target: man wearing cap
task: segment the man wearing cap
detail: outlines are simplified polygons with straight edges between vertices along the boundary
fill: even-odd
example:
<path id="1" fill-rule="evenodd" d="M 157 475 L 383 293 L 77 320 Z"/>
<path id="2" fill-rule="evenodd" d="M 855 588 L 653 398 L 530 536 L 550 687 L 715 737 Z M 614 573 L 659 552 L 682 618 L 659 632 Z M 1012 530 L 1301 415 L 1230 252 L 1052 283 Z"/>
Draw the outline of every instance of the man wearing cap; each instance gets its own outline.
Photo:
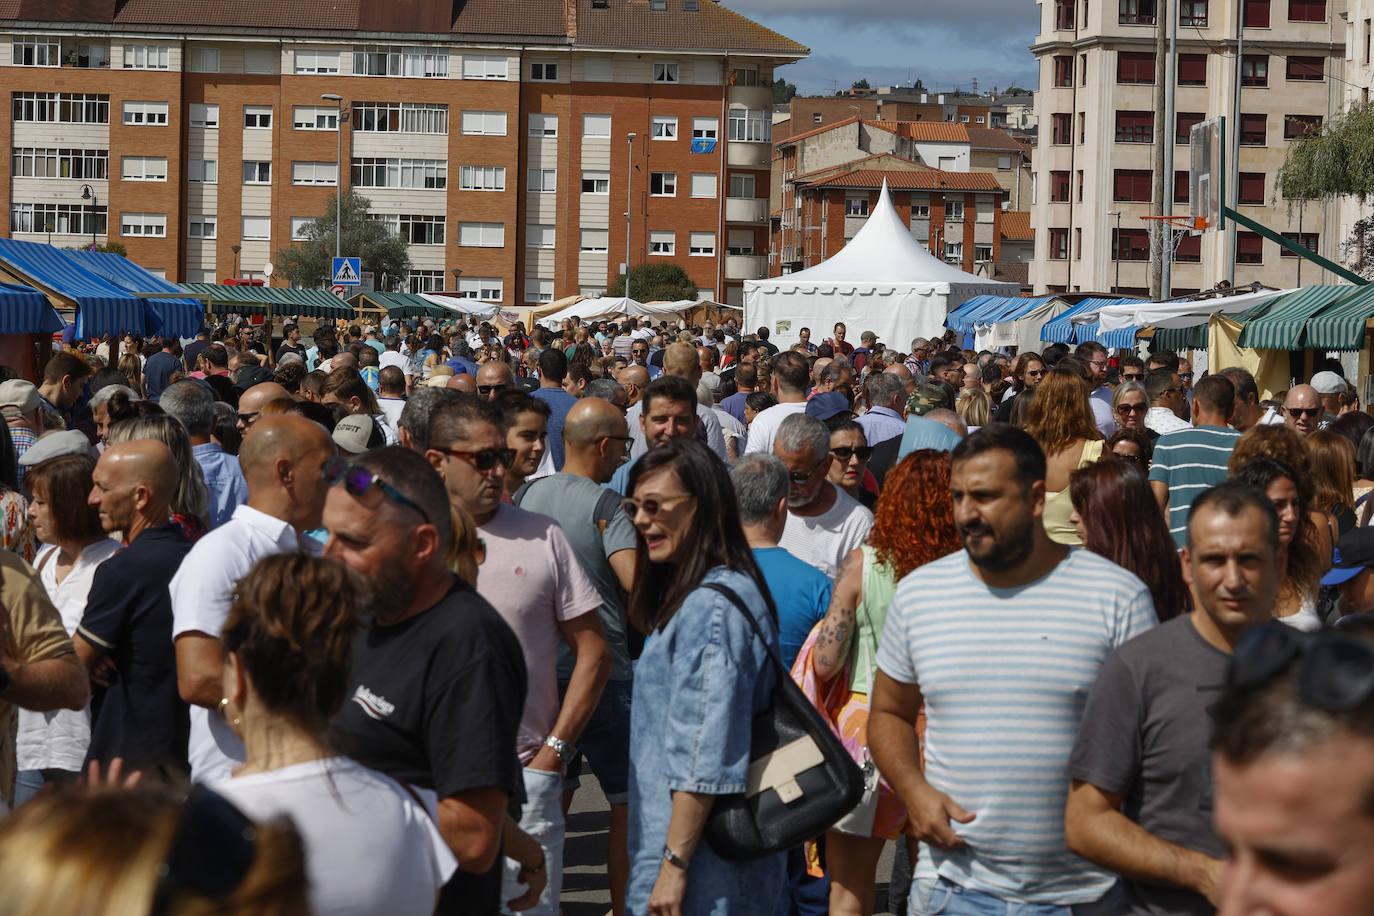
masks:
<path id="1" fill-rule="evenodd" d="M 210 528 L 214 529 L 228 521 L 237 509 L 248 497 L 248 487 L 240 468 L 239 458 L 224 452 L 221 446 L 212 439 L 214 420 L 214 399 L 211 390 L 203 381 L 182 379 L 167 387 L 159 403 L 165 412 L 181 421 L 186 428 L 191 442 L 193 456 L 201 468 L 210 497 L 209 514 Z"/>
<path id="2" fill-rule="evenodd" d="M 0 409 L 4 415 L 15 450 L 17 458 L 21 459 L 27 450 L 35 443 L 42 428 L 41 419 L 39 415 L 41 402 L 37 388 L 31 382 L 21 379 L 10 379 L 0 384 Z M 18 479 L 22 483 L 25 467 L 21 460 Z"/>
<path id="3" fill-rule="evenodd" d="M 371 448 L 385 444 L 385 438 L 377 424 L 371 417 L 364 413 L 343 416 L 335 425 L 332 432 L 332 440 L 340 452 L 350 456 L 360 455 Z"/>
<path id="4" fill-rule="evenodd" d="M 1323 409 L 1323 414 L 1318 428 L 1324 428 L 1340 413 L 1340 395 L 1346 392 L 1349 386 L 1341 376 L 1334 372 L 1326 370 L 1316 373 L 1312 378 L 1310 384 L 1317 392 Z"/>
<path id="5" fill-rule="evenodd" d="M 824 422 L 812 414 L 808 406 L 806 414 L 789 416 L 781 422 L 771 450 L 787 467 L 790 483 L 787 521 L 778 545 L 833 579 L 845 556 L 864 542 L 873 524 L 873 514 L 826 478 L 833 458 L 830 451 L 830 433 Z"/>
<path id="6" fill-rule="evenodd" d="M 1285 423 L 1305 438 L 1313 433 L 1320 427 L 1324 410 L 1320 394 L 1312 385 L 1296 385 L 1288 391 L 1284 404 Z"/>
<path id="7" fill-rule="evenodd" d="M 954 410 L 954 394 L 950 386 L 941 381 L 929 380 L 925 385 L 918 387 L 908 402 L 906 419 L 897 455 L 897 461 L 918 449 L 933 449 L 941 451 L 950 451 L 959 443 L 961 437 L 947 426 L 925 416 L 935 410 Z"/>
<path id="8" fill-rule="evenodd" d="M 876 333 L 870 330 L 864 330 L 860 336 L 860 346 L 854 349 L 850 359 L 855 370 L 861 372 L 865 367 L 870 357 L 874 352 L 878 339 Z"/>

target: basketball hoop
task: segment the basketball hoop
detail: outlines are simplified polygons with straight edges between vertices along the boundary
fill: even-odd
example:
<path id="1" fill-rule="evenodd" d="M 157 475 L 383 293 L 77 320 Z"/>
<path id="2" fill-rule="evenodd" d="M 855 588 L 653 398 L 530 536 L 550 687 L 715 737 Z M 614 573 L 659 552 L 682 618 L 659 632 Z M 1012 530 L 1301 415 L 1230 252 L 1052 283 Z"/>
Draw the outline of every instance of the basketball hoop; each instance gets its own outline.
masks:
<path id="1" fill-rule="evenodd" d="M 1141 215 L 1142 220 L 1150 221 L 1176 229 L 1198 233 L 1205 231 L 1208 227 L 1206 217 L 1202 216 L 1180 215 Z"/>

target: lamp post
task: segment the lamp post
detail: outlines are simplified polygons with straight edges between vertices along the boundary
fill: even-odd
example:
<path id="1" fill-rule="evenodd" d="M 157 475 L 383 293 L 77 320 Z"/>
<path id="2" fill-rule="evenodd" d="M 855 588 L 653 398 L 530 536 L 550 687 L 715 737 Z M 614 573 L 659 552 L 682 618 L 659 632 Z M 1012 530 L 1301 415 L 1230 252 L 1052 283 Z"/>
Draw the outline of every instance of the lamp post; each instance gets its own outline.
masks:
<path id="1" fill-rule="evenodd" d="M 55 227 L 53 222 L 48 221 L 45 226 L 47 233 L 47 243 L 51 246 L 52 242 L 51 237 Z"/>
<path id="2" fill-rule="evenodd" d="M 1115 292 L 1119 291 L 1120 285 L 1120 263 L 1119 250 L 1120 224 L 1122 213 L 1120 210 L 1108 210 L 1106 215 L 1116 218 L 1116 237 L 1114 241 L 1112 256 L 1115 263 L 1115 278 L 1112 291 Z"/>
<path id="3" fill-rule="evenodd" d="M 459 280 L 463 272 L 461 268 L 454 267 L 450 271 L 454 279 L 454 291 L 459 293 Z"/>
<path id="4" fill-rule="evenodd" d="M 630 296 L 631 225 L 633 169 L 633 142 L 636 136 L 635 132 L 630 132 L 627 137 L 628 141 L 627 170 L 626 248 L 625 263 L 625 280 L 624 297 L 628 300 Z"/>
<path id="5" fill-rule="evenodd" d="M 93 252 L 97 248 L 96 235 L 96 219 L 97 197 L 91 186 L 87 184 L 82 186 L 82 195 L 81 199 L 90 201 L 91 236 L 92 234 L 91 249 Z"/>
<path id="6" fill-rule="evenodd" d="M 349 113 L 352 109 L 344 109 L 343 98 L 340 94 L 332 93 L 322 93 L 321 99 L 335 102 L 337 110 L 336 131 L 336 257 L 342 257 L 341 248 L 341 215 L 342 201 L 341 197 L 343 185 L 342 178 L 343 165 L 342 160 L 342 127 L 345 114 Z"/>
<path id="7" fill-rule="evenodd" d="M 231 250 L 234 255 L 234 273 L 235 279 L 238 279 L 240 274 L 239 267 L 239 256 L 241 249 L 241 245 L 236 244 L 231 246 Z"/>

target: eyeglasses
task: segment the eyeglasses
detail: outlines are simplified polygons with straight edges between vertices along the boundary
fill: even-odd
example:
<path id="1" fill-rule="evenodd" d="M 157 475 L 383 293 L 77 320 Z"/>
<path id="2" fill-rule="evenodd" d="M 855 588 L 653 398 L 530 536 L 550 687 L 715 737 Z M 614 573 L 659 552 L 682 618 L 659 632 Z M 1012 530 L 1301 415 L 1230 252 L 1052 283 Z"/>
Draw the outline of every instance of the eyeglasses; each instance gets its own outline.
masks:
<path id="1" fill-rule="evenodd" d="M 628 452 L 632 449 L 633 437 L 627 436 L 618 436 L 608 435 L 601 438 L 604 440 L 612 440 L 620 442 L 623 451 Z"/>
<path id="2" fill-rule="evenodd" d="M 848 462 L 852 457 L 856 455 L 863 461 L 868 461 L 873 451 L 873 446 L 864 446 L 856 447 L 840 446 L 831 448 L 831 453 L 835 456 L 842 462 Z"/>
<path id="3" fill-rule="evenodd" d="M 450 456 L 470 461 L 477 470 L 485 472 L 492 469 L 498 462 L 506 469 L 512 467 L 516 457 L 516 450 L 508 448 L 491 448 L 478 451 L 468 451 L 445 448 L 436 448 L 436 450 Z"/>
<path id="4" fill-rule="evenodd" d="M 792 485 L 800 486 L 808 483 L 824 463 L 824 458 L 808 472 L 789 472 L 789 479 Z"/>
<path id="5" fill-rule="evenodd" d="M 630 497 L 622 499 L 620 505 L 625 514 L 633 521 L 641 510 L 651 518 L 668 509 L 670 505 L 694 499 L 694 495 L 688 494 L 658 498 L 650 497 L 640 500 Z"/>
<path id="6" fill-rule="evenodd" d="M 1323 409 L 1319 405 L 1318 407 L 1304 408 L 1293 407 L 1284 409 L 1287 414 L 1296 417 L 1315 417 L 1320 415 Z"/>
<path id="7" fill-rule="evenodd" d="M 1194 374 L 1190 372 L 1185 373 L 1179 373 L 1179 378 L 1183 381 L 1193 381 Z"/>
<path id="8" fill-rule="evenodd" d="M 361 497 L 373 486 L 378 487 L 387 498 L 420 514 L 427 523 L 433 523 L 428 514 L 422 507 L 372 471 L 362 466 L 350 463 L 336 456 L 329 459 L 323 467 L 323 479 L 330 486 L 343 482 L 347 492 L 356 497 Z"/>
<path id="9" fill-rule="evenodd" d="M 1147 404 L 1123 404 L 1117 406 L 1117 412 L 1122 414 L 1137 413 L 1145 414 L 1148 410 Z"/>
<path id="10" fill-rule="evenodd" d="M 1042 377 L 1046 374 L 1045 370 L 1026 370 L 1025 375 L 1029 377 L 1038 378 Z"/>
<path id="11" fill-rule="evenodd" d="M 483 395 L 489 395 L 495 392 L 506 389 L 508 385 L 504 383 L 491 385 L 478 385 L 477 388 L 478 392 Z"/>
<path id="12" fill-rule="evenodd" d="M 1280 674 L 1296 661 L 1300 663 L 1297 685 L 1300 699 L 1316 707 L 1329 712 L 1348 712 L 1367 702 L 1374 693 L 1374 648 L 1362 638 L 1347 633 L 1335 632 L 1304 634 L 1280 622 L 1269 622 L 1245 634 L 1238 643 L 1230 666 L 1229 679 L 1231 688 L 1250 689 L 1258 687 Z"/>
<path id="13" fill-rule="evenodd" d="M 246 426 L 251 426 L 259 415 L 261 411 L 254 411 L 256 412 L 244 413 L 238 413 L 237 416 L 238 420 Z"/>
<path id="14" fill-rule="evenodd" d="M 1143 463 L 1144 459 L 1144 455 L 1134 454 L 1125 454 L 1114 452 L 1112 454 L 1118 459 L 1130 461 L 1136 463 Z"/>
<path id="15" fill-rule="evenodd" d="M 150 910 L 150 916 L 162 916 L 167 913 L 174 899 L 187 890 L 215 900 L 226 898 L 242 884 L 254 860 L 257 832 L 251 821 L 225 798 L 202 786 L 196 786 L 186 800 L 166 858 L 159 868 L 159 876 Z"/>
<path id="16" fill-rule="evenodd" d="M 1143 381 L 1144 377 L 1143 374 L 1123 374 L 1121 376 L 1122 381 Z"/>

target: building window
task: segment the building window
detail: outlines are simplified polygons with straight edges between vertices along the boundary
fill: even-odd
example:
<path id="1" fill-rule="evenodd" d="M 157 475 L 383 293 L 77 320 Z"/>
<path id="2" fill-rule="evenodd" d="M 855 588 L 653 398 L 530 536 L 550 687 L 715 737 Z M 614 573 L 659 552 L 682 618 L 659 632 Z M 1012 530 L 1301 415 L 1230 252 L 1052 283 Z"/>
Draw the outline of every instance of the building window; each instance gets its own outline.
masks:
<path id="1" fill-rule="evenodd" d="M 1113 201 L 1149 202 L 1151 197 L 1152 172 L 1147 170 L 1116 169 L 1113 174 Z"/>
<path id="2" fill-rule="evenodd" d="M 338 107 L 310 106 L 294 106 L 293 111 L 293 129 L 298 130 L 323 131 L 336 131 L 338 127 Z"/>
<path id="3" fill-rule="evenodd" d="M 718 140 L 718 119 L 713 117 L 693 117 L 692 139 Z"/>
<path id="4" fill-rule="evenodd" d="M 1012 169 L 1012 161 L 1010 156 L 999 156 L 997 162 L 997 169 L 1003 171 Z"/>
<path id="5" fill-rule="evenodd" d="M 1175 170 L 1174 177 L 1173 199 L 1174 203 L 1187 203 L 1190 197 L 1189 172 L 1184 170 Z"/>
<path id="6" fill-rule="evenodd" d="M 1179 85 L 1200 86 L 1206 84 L 1207 68 L 1207 54 L 1179 54 L 1178 59 L 1177 79 Z"/>
<path id="7" fill-rule="evenodd" d="M 12 120 L 19 122 L 78 123 L 109 124 L 109 96 L 105 94 L 96 94 L 44 92 L 14 92 L 12 96 Z"/>
<path id="8" fill-rule="evenodd" d="M 652 116 L 650 137 L 655 140 L 678 140 L 678 120 L 676 116 Z"/>
<path id="9" fill-rule="evenodd" d="M 244 74 L 276 74 L 280 61 L 280 56 L 277 50 L 270 48 L 248 48 L 243 51 L 243 58 Z"/>
<path id="10" fill-rule="evenodd" d="M 256 106 L 244 106 L 244 129 L 270 129 L 272 117 L 272 107 Z"/>
<path id="11" fill-rule="evenodd" d="M 1119 0 L 1119 23 L 1127 25 L 1154 25 L 1156 13 L 1156 0 Z"/>
<path id="12" fill-rule="evenodd" d="M 1243 12 L 1244 26 L 1248 28 L 1270 28 L 1270 0 L 1243 0 L 1244 5 Z"/>
<path id="13" fill-rule="evenodd" d="M 847 195 L 845 203 L 845 215 L 848 217 L 867 217 L 869 214 L 869 198 L 867 193 Z"/>
<path id="14" fill-rule="evenodd" d="M 108 151 L 101 149 L 88 150 L 61 148 L 14 148 L 12 159 L 12 177 L 90 179 L 106 179 L 108 175 Z M 164 180 L 166 165 L 163 159 Z"/>
<path id="15" fill-rule="evenodd" d="M 651 196 L 659 196 L 670 197 L 676 195 L 676 172 L 651 172 L 649 187 Z"/>
<path id="16" fill-rule="evenodd" d="M 458 284 L 458 293 L 460 298 L 468 298 L 495 303 L 503 298 L 503 281 L 499 278 L 460 278 Z"/>
<path id="17" fill-rule="evenodd" d="M 553 249 L 555 245 L 555 226 L 546 224 L 529 224 L 526 230 L 526 247 L 538 249 Z"/>
<path id="18" fill-rule="evenodd" d="M 122 157 L 121 164 L 121 179 L 127 181 L 143 181 L 166 182 L 168 174 L 167 157 L 132 156 Z"/>
<path id="19" fill-rule="evenodd" d="M 692 173 L 690 180 L 690 190 L 692 198 L 702 198 L 713 199 L 717 197 L 717 175 L 711 171 L 707 173 Z"/>
<path id="20" fill-rule="evenodd" d="M 124 50 L 124 69 L 156 70 L 169 70 L 169 48 L 165 46 L 147 45 L 125 45 Z"/>
<path id="21" fill-rule="evenodd" d="M 675 254 L 675 233 L 671 230 L 651 230 L 649 234 L 649 254 L 655 255 L 671 256 Z"/>
<path id="22" fill-rule="evenodd" d="M 970 119 L 968 115 L 960 115 L 960 123 L 968 123 Z"/>
<path id="23" fill-rule="evenodd" d="M 751 199 L 756 197 L 756 177 L 751 174 L 730 174 L 729 179 L 729 197 L 736 199 Z"/>
<path id="24" fill-rule="evenodd" d="M 443 48 L 373 46 L 353 50 L 353 76 L 386 76 L 428 78 L 443 78 L 449 75 L 449 51 Z"/>
<path id="25" fill-rule="evenodd" d="M 443 245 L 445 234 L 445 217 L 440 215 L 414 214 L 374 214 L 368 216 L 382 223 L 389 233 L 413 245 Z"/>
<path id="26" fill-rule="evenodd" d="M 1066 2 L 1059 0 L 1055 4 L 1054 10 L 1055 22 L 1055 29 L 1061 31 L 1070 31 L 1075 29 L 1075 8 L 1073 0 Z"/>
<path id="27" fill-rule="evenodd" d="M 1153 142 L 1153 112 L 1147 111 L 1116 111 L 1115 138 L 1117 142 L 1126 143 L 1141 143 L 1148 144 Z"/>
<path id="28" fill-rule="evenodd" d="M 36 37 L 34 38 L 17 38 L 12 43 L 12 65 L 17 66 L 40 67 L 59 67 L 61 62 L 61 41 L 55 37 Z"/>
<path id="29" fill-rule="evenodd" d="M 188 182 L 207 183 L 217 183 L 217 160 L 199 159 L 189 159 L 187 169 L 187 178 Z"/>
<path id="30" fill-rule="evenodd" d="M 1308 233 L 1286 232 L 1281 234 L 1283 238 L 1314 253 L 1318 251 L 1319 239 L 1319 233 Z M 1280 246 L 1280 258 L 1295 258 L 1300 256 L 1286 248 Z"/>
<path id="31" fill-rule="evenodd" d="M 444 272 L 440 270 L 411 270 L 407 272 L 406 287 L 409 293 L 415 294 L 442 291 L 444 283 Z"/>
<path id="32" fill-rule="evenodd" d="M 731 84 L 741 86 L 759 86 L 759 72 L 757 67 L 739 67 L 732 69 L 731 75 L 732 77 Z"/>
<path id="33" fill-rule="evenodd" d="M 1286 79 L 1292 81 L 1321 81 L 1324 77 L 1324 58 L 1317 56 L 1291 56 L 1287 58 L 1286 73 Z"/>
<path id="34" fill-rule="evenodd" d="M 946 222 L 958 222 L 963 220 L 965 211 L 964 202 L 960 200 L 951 200 L 947 199 L 945 204 L 946 210 Z"/>
<path id="35" fill-rule="evenodd" d="M 217 219 L 214 215 L 188 216 L 187 237 L 193 239 L 215 239 L 217 232 Z"/>
<path id="36" fill-rule="evenodd" d="M 339 74 L 340 60 L 340 54 L 336 51 L 296 50 L 294 54 L 294 72 L 298 74 Z"/>
<path id="37" fill-rule="evenodd" d="M 490 223 L 464 222 L 459 225 L 460 230 L 458 244 L 463 247 L 476 247 L 499 248 L 504 247 L 504 233 L 505 225 L 501 223 Z"/>
<path id="38" fill-rule="evenodd" d="M 1289 0 L 1289 21 L 1296 22 L 1326 22 L 1326 5 L 1325 0 Z"/>
<path id="39" fill-rule="evenodd" d="M 1155 59 L 1153 53 L 1119 51 L 1117 55 L 1117 82 L 1124 84 L 1153 84 L 1155 80 Z"/>
<path id="40" fill-rule="evenodd" d="M 608 230 L 600 229 L 581 229 L 579 250 L 583 253 L 604 253 L 608 252 L 609 238 Z"/>
<path id="41" fill-rule="evenodd" d="M 554 293 L 554 280 L 548 279 L 526 278 L 525 297 L 527 302 L 552 302 Z"/>
<path id="42" fill-rule="evenodd" d="M 271 184 L 271 161 L 243 161 L 243 184 Z"/>
<path id="43" fill-rule="evenodd" d="M 338 163 L 334 162 L 308 161 L 292 161 L 292 185 L 309 185 L 338 186 Z"/>
<path id="44" fill-rule="evenodd" d="M 1179 0 L 1179 26 L 1187 28 L 1206 28 L 1208 24 L 1208 7 L 1207 0 Z"/>
<path id="45" fill-rule="evenodd" d="M 581 179 L 581 194 L 609 194 L 609 172 L 583 172 Z"/>
<path id="46" fill-rule="evenodd" d="M 974 254 L 975 262 L 986 262 L 992 260 L 992 246 L 979 244 L 974 246 Z"/>
<path id="47" fill-rule="evenodd" d="M 460 182 L 459 189 L 469 191 L 504 191 L 506 187 L 506 171 L 505 167 L 480 166 L 460 166 Z"/>
<path id="48" fill-rule="evenodd" d="M 1050 172 L 1050 202 L 1068 202 L 1070 198 L 1070 173 L 1066 170 L 1056 170 Z"/>
<path id="49" fill-rule="evenodd" d="M 1145 261 L 1149 259 L 1149 232 L 1144 229 L 1112 229 L 1112 260 L 1121 261 Z"/>
<path id="50" fill-rule="evenodd" d="M 922 204 L 913 203 L 911 206 L 911 217 L 913 221 L 920 220 L 928 220 L 930 217 L 930 209 L 929 204 L 922 203 Z"/>
<path id="51" fill-rule="evenodd" d="M 108 208 L 103 205 L 92 207 L 79 204 L 12 203 L 10 232 L 41 233 L 51 231 L 60 234 L 72 234 L 85 235 L 106 233 Z"/>
<path id="52" fill-rule="evenodd" d="M 753 230 L 747 229 L 732 229 L 728 231 L 727 242 L 727 254 L 738 256 L 742 255 L 746 256 L 755 254 L 755 238 Z"/>
<path id="53" fill-rule="evenodd" d="M 1053 85 L 1058 88 L 1073 87 L 1073 67 L 1074 61 L 1072 56 L 1055 56 L 1053 60 Z"/>
<path id="54" fill-rule="evenodd" d="M 289 230 L 290 232 L 290 240 L 301 240 L 306 238 L 307 229 L 315 222 L 314 218 L 302 217 L 291 217 Z"/>
<path id="55" fill-rule="evenodd" d="M 1238 199 L 1239 204 L 1261 205 L 1265 204 L 1265 172 L 1240 172 L 1239 176 Z"/>
<path id="56" fill-rule="evenodd" d="M 507 113 L 503 111 L 462 111 L 460 119 L 460 130 L 463 135 L 505 136 L 507 132 Z"/>
<path id="57" fill-rule="evenodd" d="M 1048 237 L 1049 249 L 1049 258 L 1055 260 L 1068 260 L 1069 232 L 1067 228 L 1050 228 Z"/>
<path id="58" fill-rule="evenodd" d="M 448 106 L 439 104 L 409 103 L 359 102 L 353 104 L 352 126 L 354 130 L 362 132 L 398 132 L 447 135 L 448 131 Z"/>
<path id="59" fill-rule="evenodd" d="M 528 130 L 528 136 L 536 138 L 555 138 L 558 134 L 558 116 L 554 114 L 543 114 L 533 113 L 529 115 Z"/>
<path id="60" fill-rule="evenodd" d="M 1268 55 L 1259 55 L 1245 54 L 1243 58 L 1241 68 L 1241 79 L 1243 87 L 1258 88 L 1267 88 L 1268 74 Z"/>
<path id="61" fill-rule="evenodd" d="M 1241 127 L 1239 141 L 1240 145 L 1261 146 L 1266 145 L 1267 123 L 1267 116 L 1263 114 L 1241 114 Z"/>
<path id="62" fill-rule="evenodd" d="M 189 107 L 189 127 L 196 128 L 217 129 L 219 124 L 217 104 L 192 103 Z M 125 123 L 129 123 L 128 118 L 128 106 L 136 103 L 125 103 Z M 146 104 L 158 104 L 163 106 L 165 115 L 165 103 L 142 103 Z M 165 123 L 165 119 L 161 123 Z"/>
<path id="63" fill-rule="evenodd" d="M 1193 112 L 1180 112 L 1176 113 L 1175 145 L 1188 145 L 1190 141 L 1191 131 L 1194 126 L 1204 120 L 1204 114 Z"/>
<path id="64" fill-rule="evenodd" d="M 712 232 L 689 232 L 689 256 L 700 256 L 713 257 L 716 253 L 716 234 Z"/>
<path id="65" fill-rule="evenodd" d="M 127 101 L 123 103 L 122 121 L 124 125 L 153 126 L 167 125 L 168 121 L 168 102 L 149 102 Z"/>
<path id="66" fill-rule="evenodd" d="M 462 79 L 497 80 L 509 80 L 509 58 L 503 55 L 492 55 L 470 54 L 464 53 Z"/>
<path id="67" fill-rule="evenodd" d="M 944 257 L 946 261 L 956 263 L 962 263 L 963 257 L 963 242 L 947 242 L 944 247 Z"/>
<path id="68" fill-rule="evenodd" d="M 728 120 L 729 140 L 734 141 L 765 142 L 771 141 L 771 116 L 767 110 L 730 110 Z"/>
<path id="69" fill-rule="evenodd" d="M 612 116 L 608 114 L 583 114 L 583 138 L 610 138 L 612 129 Z"/>
<path id="70" fill-rule="evenodd" d="M 535 61 L 530 64 L 530 79 L 533 81 L 546 81 L 555 82 L 558 78 L 558 64 L 554 62 Z"/>
<path id="71" fill-rule="evenodd" d="M 1052 144 L 1057 145 L 1070 145 L 1072 141 L 1072 113 L 1055 113 L 1051 115 L 1052 135 Z"/>
<path id="72" fill-rule="evenodd" d="M 675 62 L 655 62 L 653 65 L 653 82 L 658 83 L 679 83 L 679 65 Z"/>
<path id="73" fill-rule="evenodd" d="M 546 169 L 534 168 L 527 171 L 527 191 L 534 193 L 554 193 L 556 189 L 557 169 Z"/>
<path id="74" fill-rule="evenodd" d="M 1173 254 L 1173 261 L 1180 263 L 1201 263 L 1201 236 L 1188 234 L 1181 237 Z"/>
<path id="75" fill-rule="evenodd" d="M 1284 137 L 1289 140 L 1296 139 L 1312 134 L 1320 133 L 1323 119 L 1321 115 L 1296 115 L 1290 114 L 1284 116 Z"/>
<path id="76" fill-rule="evenodd" d="M 161 213 L 121 213 L 120 235 L 128 237 L 151 237 L 162 238 L 166 236 L 166 215 Z"/>
<path id="77" fill-rule="evenodd" d="M 1236 263 L 1261 264 L 1263 260 L 1263 239 L 1258 233 L 1241 231 L 1236 235 Z"/>

